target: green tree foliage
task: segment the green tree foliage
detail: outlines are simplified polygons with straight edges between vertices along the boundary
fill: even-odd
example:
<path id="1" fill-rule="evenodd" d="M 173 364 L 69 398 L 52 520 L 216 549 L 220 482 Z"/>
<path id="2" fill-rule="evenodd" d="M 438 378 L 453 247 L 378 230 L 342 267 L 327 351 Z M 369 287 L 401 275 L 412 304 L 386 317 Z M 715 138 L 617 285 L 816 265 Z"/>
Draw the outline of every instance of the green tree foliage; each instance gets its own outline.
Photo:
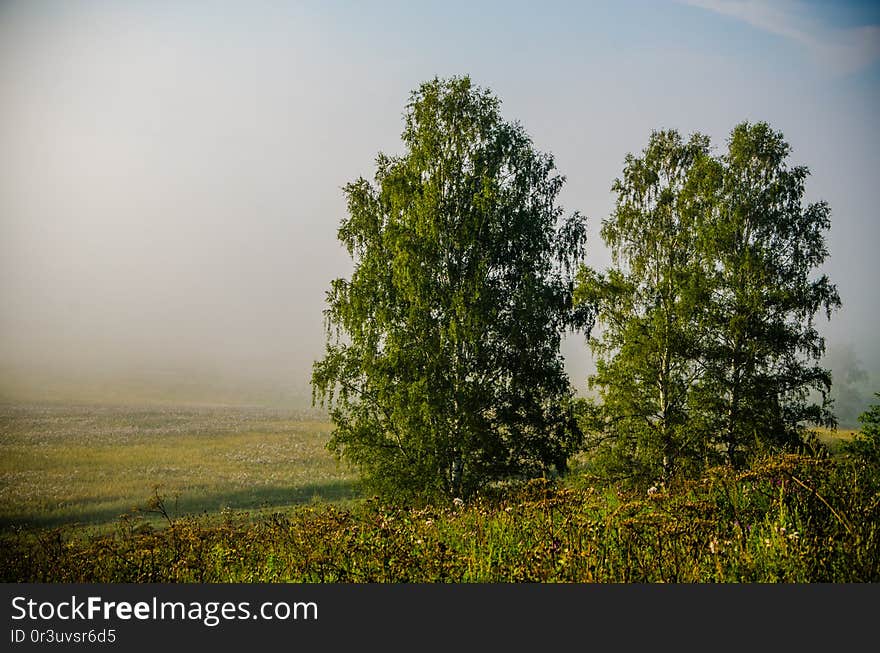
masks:
<path id="1" fill-rule="evenodd" d="M 614 255 L 614 266 L 603 275 L 584 268 L 579 274 L 577 301 L 597 304 L 600 334 L 590 342 L 597 359 L 597 372 L 590 380 L 603 402 L 592 411 L 593 444 L 606 471 L 648 480 L 694 471 L 720 459 L 737 466 L 758 450 L 802 442 L 806 423 L 834 425 L 829 406 L 830 373 L 817 365 L 825 346 L 814 325 L 815 314 L 824 309 L 828 318 L 841 301 L 826 275 L 812 276 L 827 256 L 823 233 L 829 228 L 830 209 L 825 202 L 803 205 L 804 183 L 809 171 L 801 166 L 788 168 L 789 145 L 765 123 L 742 123 L 731 132 L 726 154 L 712 156 L 707 137 L 697 134 L 685 142 L 676 131 L 655 132 L 641 157 L 627 156 L 622 179 L 615 181 L 616 210 L 603 224 L 602 236 Z M 821 403 L 810 401 L 818 393 Z"/>
<path id="2" fill-rule="evenodd" d="M 831 385 L 830 371 L 818 365 L 826 347 L 815 327 L 815 315 L 822 310 L 828 316 L 841 304 L 836 288 L 825 275 L 812 276 L 828 255 L 823 235 L 830 227 L 830 208 L 824 201 L 803 205 L 804 184 L 809 172 L 805 166 L 789 167 L 785 162 L 791 152 L 781 133 L 773 131 L 766 123 L 742 124 L 733 129 L 726 154 L 694 171 L 704 198 L 698 226 L 703 260 L 701 264 L 710 299 L 701 305 L 701 321 L 707 337 L 700 357 L 705 370 L 698 382 L 700 404 L 704 407 L 707 429 L 724 449 L 729 463 L 741 464 L 751 451 L 764 446 L 796 445 L 802 441 L 807 423 L 826 426 L 836 425 L 828 396 Z M 812 399 L 812 392 L 822 397 L 818 404 Z"/>
<path id="3" fill-rule="evenodd" d="M 492 480 L 564 470 L 568 458 L 582 442 L 573 412 L 572 392 L 559 350 L 561 337 L 566 330 L 589 327 L 589 310 L 572 308 L 574 268 L 583 255 L 586 232 L 584 219 L 576 212 L 565 219 L 555 201 L 565 179 L 556 173 L 552 156 L 537 151 L 520 125 L 502 120 L 499 100 L 464 77 L 427 82 L 414 92 L 406 108 L 403 156 L 378 155 L 374 184 L 362 178 L 345 186 L 349 214 L 337 233 L 355 263 L 351 279 L 335 279 L 328 294 L 326 355 L 314 364 L 312 382 L 316 401 L 329 407 L 334 428 L 329 448 L 358 467 L 366 484 L 382 494 L 403 496 L 466 495 Z"/>
<path id="4" fill-rule="evenodd" d="M 672 476 L 678 465 L 697 455 L 700 442 L 695 440 L 691 431 L 689 396 L 698 368 L 693 356 L 699 333 L 693 320 L 699 295 L 693 283 L 698 279 L 696 234 L 691 213 L 684 208 L 688 177 L 697 159 L 708 155 L 709 139 L 698 134 L 685 142 L 676 131 L 654 132 L 641 157 L 627 156 L 622 177 L 612 185 L 617 197 L 615 211 L 603 223 L 601 235 L 613 255 L 614 267 L 602 275 L 586 268 L 580 270 L 577 298 L 580 303 L 597 306 L 602 336 L 590 340 L 598 371 L 588 380 L 591 387 L 599 390 L 603 406 L 592 429 L 601 432 L 599 455 L 604 459 L 605 469 L 620 477 L 653 478 Z"/>
<path id="5" fill-rule="evenodd" d="M 857 418 L 861 424 L 861 428 L 852 441 L 846 446 L 846 450 L 860 459 L 872 465 L 876 468 L 880 468 L 880 403 L 872 405 Z M 880 393 L 875 393 L 875 398 L 880 399 Z"/>

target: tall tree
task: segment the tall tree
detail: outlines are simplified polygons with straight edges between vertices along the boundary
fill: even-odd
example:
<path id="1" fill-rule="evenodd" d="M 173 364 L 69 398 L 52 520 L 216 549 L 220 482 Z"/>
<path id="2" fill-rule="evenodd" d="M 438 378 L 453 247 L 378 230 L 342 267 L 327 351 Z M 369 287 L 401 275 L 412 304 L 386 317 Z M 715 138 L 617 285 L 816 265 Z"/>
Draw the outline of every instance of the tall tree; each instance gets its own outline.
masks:
<path id="1" fill-rule="evenodd" d="M 825 347 L 814 322 L 821 309 L 829 316 L 841 304 L 835 286 L 816 270 L 828 255 L 823 236 L 831 221 L 827 203 L 803 204 L 806 167 L 788 167 L 789 145 L 765 123 L 742 123 L 731 132 L 726 154 L 712 156 L 706 136 L 694 135 L 685 143 L 675 131 L 655 132 L 641 157 L 627 156 L 623 177 L 612 186 L 618 197 L 615 211 L 603 224 L 602 236 L 613 254 L 613 267 L 603 275 L 585 268 L 580 271 L 576 299 L 598 307 L 599 335 L 590 342 L 597 359 L 597 373 L 589 379 L 601 399 L 588 420 L 600 462 L 607 471 L 645 481 L 666 478 L 722 460 L 739 466 L 758 450 L 802 443 L 807 425 L 834 425 L 828 397 L 830 374 L 818 364 Z"/>
<path id="2" fill-rule="evenodd" d="M 596 358 L 597 372 L 590 380 L 591 387 L 598 389 L 603 404 L 593 431 L 600 435 L 593 443 L 606 470 L 616 475 L 638 479 L 668 478 L 698 453 L 701 443 L 692 433 L 689 406 L 689 391 L 698 370 L 693 356 L 699 334 L 693 319 L 699 295 L 695 231 L 687 197 L 688 176 L 696 160 L 708 154 L 709 138 L 696 134 L 685 142 L 677 131 L 655 131 L 641 156 L 627 155 L 622 177 L 612 184 L 617 198 L 615 210 L 603 223 L 601 235 L 613 255 L 614 267 L 603 275 L 585 268 L 580 271 L 577 301 L 597 306 L 601 334 L 589 342 Z"/>
<path id="3" fill-rule="evenodd" d="M 552 156 L 537 151 L 521 125 L 502 120 L 499 100 L 466 77 L 427 82 L 412 94 L 406 109 L 402 156 L 378 155 L 374 184 L 362 178 L 345 186 L 349 211 L 337 234 L 355 263 L 351 279 L 335 279 L 328 294 L 326 355 L 313 366 L 314 399 L 329 407 L 334 428 L 329 448 L 358 467 L 364 481 L 378 492 L 395 495 L 466 495 L 492 480 L 562 469 L 582 438 L 571 407 L 572 392 L 559 349 L 562 334 L 568 329 L 589 327 L 589 310 L 572 308 L 574 266 L 583 256 L 586 232 L 584 220 L 577 212 L 565 219 L 555 201 L 565 179 L 556 173 Z"/>
<path id="4" fill-rule="evenodd" d="M 828 395 L 831 385 L 830 372 L 818 365 L 826 346 L 815 326 L 815 316 L 822 310 L 828 318 L 841 303 L 836 288 L 824 274 L 815 274 L 828 255 L 823 233 L 830 228 L 830 209 L 826 201 L 804 204 L 805 181 L 810 171 L 804 166 L 789 167 L 787 162 L 791 149 L 781 134 L 765 123 L 741 123 L 731 131 L 726 154 L 713 161 L 707 161 L 694 172 L 704 201 L 697 227 L 700 234 L 702 265 L 711 294 L 710 300 L 701 304 L 701 320 L 707 335 L 701 357 L 705 369 L 697 392 L 706 417 L 704 428 L 717 437 L 730 464 L 741 465 L 750 452 L 766 447 L 801 443 L 807 424 L 835 425 Z"/>

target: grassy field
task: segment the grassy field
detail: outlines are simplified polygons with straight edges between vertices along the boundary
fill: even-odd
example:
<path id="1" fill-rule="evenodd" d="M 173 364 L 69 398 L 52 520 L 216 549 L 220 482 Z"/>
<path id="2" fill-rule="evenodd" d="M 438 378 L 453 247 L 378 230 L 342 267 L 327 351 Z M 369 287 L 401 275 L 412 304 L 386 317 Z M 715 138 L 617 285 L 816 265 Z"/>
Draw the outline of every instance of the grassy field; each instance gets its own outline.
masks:
<path id="1" fill-rule="evenodd" d="M 880 476 L 873 468 L 841 456 L 776 455 L 760 461 L 751 470 L 709 469 L 702 477 L 647 493 L 600 484 L 577 467 L 563 483 L 539 480 L 473 498 L 470 502 L 423 506 L 386 505 L 358 494 L 355 475 L 337 464 L 324 447 L 331 425 L 318 412 L 211 406 L 60 404 L 0 403 L 0 581 L 11 582 L 878 582 L 880 576 Z M 852 432 L 824 432 L 819 437 L 834 452 Z"/>
<path id="2" fill-rule="evenodd" d="M 332 426 L 320 412 L 308 410 L 298 411 L 262 408 L 160 404 L 130 405 L 43 402 L 39 403 L 0 403 L 0 531 L 17 526 L 72 526 L 106 528 L 135 507 L 144 507 L 158 488 L 173 515 L 217 513 L 227 510 L 281 509 L 314 501 L 346 503 L 357 497 L 355 473 L 336 462 L 324 446 Z M 818 438 L 834 452 L 853 435 L 853 431 L 821 431 Z"/>
<path id="3" fill-rule="evenodd" d="M 857 432 L 855 429 L 837 429 L 833 431 L 826 429 L 818 429 L 817 436 L 820 442 L 827 446 L 829 450 L 832 454 L 837 454 L 841 453 L 843 444 L 852 440 Z"/>
<path id="4" fill-rule="evenodd" d="M 199 583 L 526 582 L 671 583 L 744 582 L 877 582 L 880 578 L 880 517 L 877 476 L 858 465 L 841 467 L 834 460 L 782 454 L 763 461 L 750 471 L 738 472 L 726 467 L 709 470 L 704 476 L 671 489 L 635 494 L 591 486 L 587 477 L 565 487 L 541 478 L 494 496 L 476 497 L 467 503 L 416 507 L 387 505 L 368 498 L 346 507 L 329 504 L 300 506 L 284 512 L 263 512 L 258 515 L 228 511 L 219 519 L 180 517 L 161 529 L 149 528 L 136 519 L 121 522 L 112 532 L 83 538 L 57 529 L 0 533 L 0 581 L 9 582 L 195 582 Z"/>
<path id="5" fill-rule="evenodd" d="M 355 476 L 334 460 L 324 447 L 331 426 L 318 412 L 222 407 L 77 405 L 44 403 L 40 404 L 0 404 L 0 529 L 7 530 L 15 526 L 108 525 L 136 506 L 144 506 L 158 486 L 172 514 L 214 513 L 225 509 L 252 510 L 267 506 L 276 509 L 317 500 L 343 502 L 355 497 Z"/>

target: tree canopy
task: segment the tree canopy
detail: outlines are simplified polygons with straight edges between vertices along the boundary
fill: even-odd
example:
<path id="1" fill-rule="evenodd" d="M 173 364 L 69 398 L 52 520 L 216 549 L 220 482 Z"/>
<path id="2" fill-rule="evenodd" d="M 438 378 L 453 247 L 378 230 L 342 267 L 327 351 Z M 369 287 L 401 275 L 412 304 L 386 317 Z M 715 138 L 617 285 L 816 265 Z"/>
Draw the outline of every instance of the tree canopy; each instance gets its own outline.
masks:
<path id="1" fill-rule="evenodd" d="M 468 77 L 428 81 L 412 94 L 405 111 L 404 154 L 377 156 L 374 183 L 360 177 L 344 187 L 349 211 L 337 232 L 355 265 L 350 279 L 334 279 L 327 295 L 325 356 L 314 364 L 312 380 L 315 399 L 329 407 L 334 429 L 329 448 L 359 468 L 365 484 L 384 494 L 411 496 L 464 496 L 495 480 L 565 470 L 568 458 L 581 445 L 581 434 L 573 414 L 571 386 L 559 350 L 564 331 L 590 327 L 590 307 L 573 308 L 574 273 L 585 252 L 586 221 L 576 212 L 566 217 L 556 201 L 565 179 L 555 171 L 553 156 L 537 151 L 521 125 L 503 120 L 498 99 L 489 91 L 474 86 Z"/>
<path id="2" fill-rule="evenodd" d="M 686 143 L 676 131 L 655 132 L 641 157 L 627 156 L 623 177 L 612 186 L 618 198 L 614 213 L 603 222 L 602 236 L 614 255 L 614 267 L 602 274 L 584 267 L 579 274 L 578 301 L 597 306 L 600 334 L 590 342 L 597 357 L 597 372 L 589 382 L 600 391 L 601 405 L 592 412 L 592 440 L 607 471 L 638 479 L 667 478 L 684 469 L 696 469 L 721 459 L 738 466 L 760 449 L 801 444 L 807 424 L 834 425 L 829 403 L 830 373 L 819 365 L 825 344 L 815 327 L 815 315 L 823 310 L 829 318 L 840 302 L 835 286 L 817 270 L 828 254 L 823 237 L 831 223 L 828 204 L 803 202 L 807 167 L 788 167 L 789 145 L 765 123 L 743 123 L 733 128 L 725 154 L 712 156 L 708 137 L 696 133 Z"/>
<path id="3" fill-rule="evenodd" d="M 701 333 L 693 318 L 701 290 L 694 283 L 699 276 L 696 232 L 692 212 L 683 208 L 691 171 L 697 160 L 708 154 L 709 140 L 697 134 L 685 142 L 676 131 L 655 132 L 641 157 L 627 156 L 622 177 L 611 186 L 617 197 L 614 213 L 603 221 L 601 235 L 611 252 L 615 266 L 603 274 L 584 267 L 579 274 L 578 301 L 598 307 L 602 335 L 591 340 L 598 372 L 589 379 L 590 387 L 600 389 L 605 419 L 598 427 L 605 443 L 601 450 L 607 470 L 621 477 L 649 477 L 670 476 L 681 462 L 694 455 L 701 444 L 693 440 L 690 393 L 698 368 L 692 356 Z"/>

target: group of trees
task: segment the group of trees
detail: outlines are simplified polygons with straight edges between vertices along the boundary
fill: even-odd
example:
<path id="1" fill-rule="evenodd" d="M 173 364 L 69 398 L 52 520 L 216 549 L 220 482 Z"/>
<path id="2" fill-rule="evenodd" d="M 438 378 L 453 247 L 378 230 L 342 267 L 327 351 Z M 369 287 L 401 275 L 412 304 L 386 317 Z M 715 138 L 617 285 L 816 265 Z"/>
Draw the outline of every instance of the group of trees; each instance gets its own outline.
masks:
<path id="1" fill-rule="evenodd" d="M 766 123 L 740 124 L 731 132 L 726 153 L 714 157 L 707 137 L 697 134 L 685 141 L 676 131 L 654 132 L 641 157 L 628 156 L 622 176 L 612 187 L 618 198 L 613 214 L 603 222 L 602 235 L 613 256 L 614 267 L 603 274 L 584 268 L 579 277 L 577 300 L 597 309 L 602 334 L 590 342 L 597 359 L 597 372 L 589 381 L 599 392 L 601 403 L 591 411 L 591 443 L 608 470 L 627 478 L 665 479 L 722 461 L 741 466 L 757 450 L 801 443 L 807 424 L 833 426 L 829 397 L 831 375 L 818 364 L 825 346 L 813 323 L 818 311 L 830 313 L 841 304 L 838 293 L 825 275 L 811 276 L 827 255 L 823 234 L 830 226 L 827 203 L 803 204 L 807 168 L 786 166 L 790 147 Z"/>
<path id="2" fill-rule="evenodd" d="M 603 223 L 602 236 L 614 256 L 614 267 L 602 273 L 584 267 L 586 223 L 578 212 L 565 216 L 555 202 L 564 182 L 550 155 L 538 151 L 520 125 L 503 120 L 498 99 L 465 77 L 424 83 L 406 106 L 402 156 L 378 155 L 374 183 L 361 178 L 345 186 L 349 210 L 337 233 L 355 263 L 351 279 L 335 279 L 328 294 L 326 354 L 313 368 L 314 398 L 329 408 L 334 425 L 330 448 L 360 468 L 363 481 L 385 495 L 466 496 L 488 483 L 512 477 L 564 472 L 570 456 L 587 444 L 608 471 L 634 479 L 653 480 L 685 474 L 722 459 L 739 466 L 759 447 L 800 443 L 806 423 L 833 424 L 827 401 L 830 374 L 818 364 L 825 347 L 813 323 L 816 314 L 839 306 L 837 291 L 825 276 L 811 276 L 827 255 L 823 235 L 830 225 L 826 203 L 802 204 L 807 169 L 787 166 L 789 145 L 766 124 L 741 124 L 732 131 L 726 154 L 713 156 L 708 138 L 698 134 L 685 140 L 675 131 L 655 132 L 641 156 L 627 156 L 622 177 L 613 184 L 617 208 Z M 560 354 L 560 338 L 569 331 L 593 332 L 590 342 L 597 359 L 597 373 L 589 380 L 601 399 L 587 408 L 575 397 Z"/>

